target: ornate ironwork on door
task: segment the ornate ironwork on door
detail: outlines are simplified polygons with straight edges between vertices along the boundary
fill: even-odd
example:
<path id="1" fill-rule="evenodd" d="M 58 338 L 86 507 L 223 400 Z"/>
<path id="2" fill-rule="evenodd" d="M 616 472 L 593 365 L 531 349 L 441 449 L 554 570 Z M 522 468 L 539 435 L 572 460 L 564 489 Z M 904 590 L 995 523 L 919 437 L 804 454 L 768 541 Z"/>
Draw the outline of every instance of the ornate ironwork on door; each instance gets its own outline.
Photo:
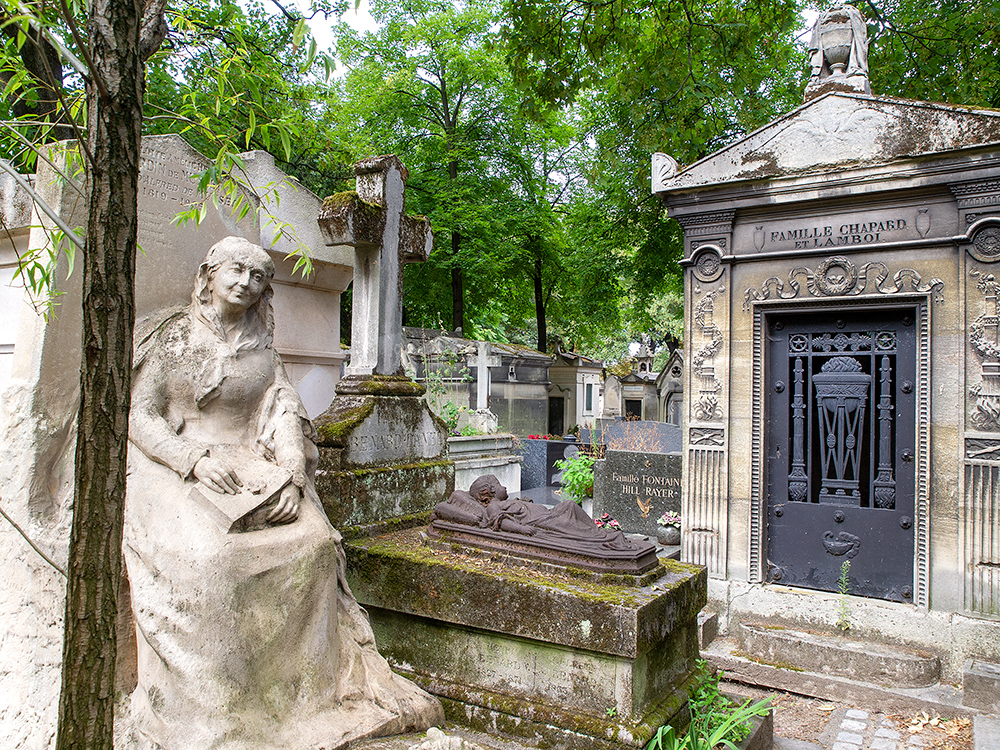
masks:
<path id="1" fill-rule="evenodd" d="M 768 493 L 768 577 L 772 582 L 835 591 L 846 560 L 850 561 L 848 576 L 850 593 L 903 601 L 912 599 L 914 480 L 913 468 L 916 340 L 912 308 L 856 311 L 776 313 L 768 316 L 768 405 L 767 409 Z"/>

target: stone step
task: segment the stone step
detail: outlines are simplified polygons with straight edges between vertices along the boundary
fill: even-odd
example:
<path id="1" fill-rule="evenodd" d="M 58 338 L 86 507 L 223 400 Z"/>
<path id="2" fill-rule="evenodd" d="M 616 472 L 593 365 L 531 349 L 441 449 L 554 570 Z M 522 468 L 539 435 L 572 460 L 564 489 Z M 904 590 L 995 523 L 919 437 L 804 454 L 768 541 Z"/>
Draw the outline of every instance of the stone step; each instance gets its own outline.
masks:
<path id="1" fill-rule="evenodd" d="M 973 732 L 974 750 L 997 750 L 1000 746 L 1000 717 L 994 716 L 976 716 L 974 719 Z"/>
<path id="2" fill-rule="evenodd" d="M 718 615 L 706 609 L 698 613 L 698 623 L 699 645 L 701 649 L 705 649 L 718 635 Z"/>
<path id="3" fill-rule="evenodd" d="M 1000 665 L 978 660 L 969 660 L 963 670 L 963 705 L 989 713 L 1000 714 Z"/>
<path id="4" fill-rule="evenodd" d="M 362 740 L 351 744 L 349 750 L 436 750 L 537 750 L 537 745 L 524 741 L 518 741 L 480 732 L 452 723 L 447 723 L 442 728 L 444 732 L 434 730 Z"/>
<path id="5" fill-rule="evenodd" d="M 743 650 L 751 659 L 772 665 L 815 672 L 893 688 L 916 688 L 927 687 L 938 682 L 940 674 L 940 663 L 938 657 L 932 654 L 898 646 L 859 641 L 839 635 L 802 631 L 750 621 L 742 621 L 737 628 L 737 637 Z"/>
<path id="6" fill-rule="evenodd" d="M 834 701 L 859 706 L 876 706 L 884 713 L 913 713 L 925 711 L 929 714 L 945 717 L 970 717 L 979 712 L 962 705 L 962 692 L 951 685 L 939 684 L 921 688 L 891 688 L 838 676 L 815 672 L 785 664 L 778 666 L 749 659 L 733 638 L 718 638 L 707 648 L 702 650 L 701 657 L 713 667 L 724 671 L 727 681 L 802 695 L 826 701 Z"/>

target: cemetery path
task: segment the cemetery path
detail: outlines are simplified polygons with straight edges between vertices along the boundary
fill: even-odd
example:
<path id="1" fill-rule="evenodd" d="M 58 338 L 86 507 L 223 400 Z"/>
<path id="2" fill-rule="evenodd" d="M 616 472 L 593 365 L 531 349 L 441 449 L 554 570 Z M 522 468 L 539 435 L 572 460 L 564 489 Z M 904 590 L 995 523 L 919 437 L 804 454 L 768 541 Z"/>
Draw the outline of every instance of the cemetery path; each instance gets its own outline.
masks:
<path id="1" fill-rule="evenodd" d="M 922 713 L 902 714 L 883 714 L 869 706 L 862 707 L 840 702 L 811 698 L 723 681 L 719 686 L 727 693 L 746 696 L 756 700 L 769 696 L 775 709 L 774 718 L 775 750 L 973 750 L 972 722 L 968 718 L 942 719 Z"/>

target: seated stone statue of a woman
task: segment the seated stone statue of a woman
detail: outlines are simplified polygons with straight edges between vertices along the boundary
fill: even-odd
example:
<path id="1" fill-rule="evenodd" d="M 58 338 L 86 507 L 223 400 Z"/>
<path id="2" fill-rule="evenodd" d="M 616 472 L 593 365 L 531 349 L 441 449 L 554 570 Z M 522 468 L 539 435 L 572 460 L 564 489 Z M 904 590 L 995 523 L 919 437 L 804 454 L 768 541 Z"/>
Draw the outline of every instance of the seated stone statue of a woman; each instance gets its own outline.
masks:
<path id="1" fill-rule="evenodd" d="M 166 750 L 296 750 L 337 747 L 358 737 L 424 728 L 442 719 L 438 702 L 392 672 L 377 651 L 369 623 L 345 583 L 342 541 L 321 510 L 312 481 L 317 455 L 305 411 L 272 346 L 271 279 L 275 269 L 266 251 L 242 238 L 230 237 L 213 246 L 199 269 L 191 305 L 158 313 L 137 324 L 124 544 L 138 644 L 138 679 L 121 747 Z M 291 478 L 266 513 L 262 530 L 226 534 L 191 497 L 198 484 L 217 494 L 236 494 L 243 483 L 241 460 L 248 455 L 284 468 Z"/>

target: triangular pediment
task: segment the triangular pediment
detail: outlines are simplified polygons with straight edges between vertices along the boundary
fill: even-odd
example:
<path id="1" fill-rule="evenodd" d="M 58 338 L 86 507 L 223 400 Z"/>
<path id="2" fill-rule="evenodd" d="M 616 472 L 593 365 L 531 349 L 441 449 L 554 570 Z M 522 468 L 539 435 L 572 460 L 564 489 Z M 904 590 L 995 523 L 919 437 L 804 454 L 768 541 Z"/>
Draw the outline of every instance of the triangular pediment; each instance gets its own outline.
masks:
<path id="1" fill-rule="evenodd" d="M 874 166 L 900 160 L 1000 142 L 1000 111 L 957 107 L 948 105 L 851 93 L 833 92 L 817 98 L 730 145 L 675 173 L 672 161 L 661 155 L 654 156 L 653 193 L 661 193 L 725 183 Z"/>

